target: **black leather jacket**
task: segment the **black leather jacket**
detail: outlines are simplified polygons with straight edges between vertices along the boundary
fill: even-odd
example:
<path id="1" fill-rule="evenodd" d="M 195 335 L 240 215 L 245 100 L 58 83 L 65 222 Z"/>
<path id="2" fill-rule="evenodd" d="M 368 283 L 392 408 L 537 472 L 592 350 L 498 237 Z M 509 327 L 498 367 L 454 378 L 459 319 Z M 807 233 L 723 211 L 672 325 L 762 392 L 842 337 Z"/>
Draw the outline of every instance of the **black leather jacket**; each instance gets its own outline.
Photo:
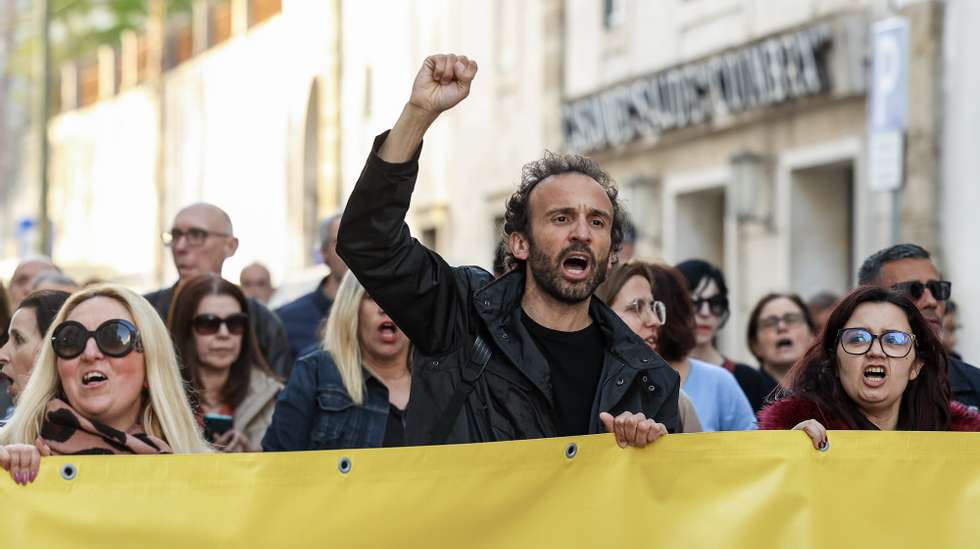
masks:
<path id="1" fill-rule="evenodd" d="M 524 271 L 517 270 L 495 281 L 487 271 L 474 267 L 451 268 L 441 257 L 412 238 L 404 221 L 417 175 L 419 150 L 409 162 L 394 165 L 383 161 L 376 154 L 387 134 L 377 137 L 374 148 L 350 198 L 340 225 L 337 246 L 338 253 L 376 301 L 408 335 L 414 345 L 412 391 L 407 411 L 406 442 L 414 445 L 435 443 L 433 432 L 461 383 L 461 367 L 467 364 L 475 337 L 480 336 L 491 348 L 491 358 L 467 398 L 445 442 L 476 442 L 557 436 L 556 423 L 549 364 L 529 337 L 520 319 L 524 280 Z M 604 304 L 594 297 L 590 305 L 590 316 L 599 325 L 606 342 L 603 370 L 594 400 L 590 433 L 605 432 L 598 413 L 640 412 L 665 424 L 670 431 L 679 431 L 678 403 L 679 376 Z"/>

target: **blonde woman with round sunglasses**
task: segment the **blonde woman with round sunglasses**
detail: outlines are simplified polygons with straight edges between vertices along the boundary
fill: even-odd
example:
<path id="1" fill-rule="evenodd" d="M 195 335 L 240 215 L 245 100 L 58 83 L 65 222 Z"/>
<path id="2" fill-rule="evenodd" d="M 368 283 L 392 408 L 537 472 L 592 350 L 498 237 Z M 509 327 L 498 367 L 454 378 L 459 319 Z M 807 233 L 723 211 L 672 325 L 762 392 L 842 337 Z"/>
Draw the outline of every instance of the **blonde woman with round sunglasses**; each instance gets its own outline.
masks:
<path id="1" fill-rule="evenodd" d="M 130 290 L 114 285 L 101 285 L 81 291 L 69 298 L 56 317 L 45 339 L 34 370 L 19 400 L 15 414 L 7 425 L 0 430 L 0 466 L 9 471 L 16 482 L 26 484 L 36 479 L 41 456 L 65 454 L 152 454 L 208 452 L 210 448 L 201 436 L 185 394 L 170 336 L 156 312 L 147 301 Z"/>

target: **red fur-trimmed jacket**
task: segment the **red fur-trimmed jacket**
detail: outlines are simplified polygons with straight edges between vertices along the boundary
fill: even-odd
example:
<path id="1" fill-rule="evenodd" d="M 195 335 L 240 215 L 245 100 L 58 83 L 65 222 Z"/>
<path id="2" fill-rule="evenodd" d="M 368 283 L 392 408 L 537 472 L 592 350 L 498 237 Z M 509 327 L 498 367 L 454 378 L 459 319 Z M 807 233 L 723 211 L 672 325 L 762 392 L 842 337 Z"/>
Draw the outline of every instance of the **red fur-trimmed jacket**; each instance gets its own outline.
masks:
<path id="1" fill-rule="evenodd" d="M 810 400 L 796 396 L 791 396 L 769 404 L 758 413 L 758 428 L 770 430 L 786 430 L 791 429 L 805 420 L 814 419 L 818 421 L 828 430 L 849 430 L 847 424 L 830 410 L 823 409 Z M 980 431 L 980 414 L 955 401 L 950 402 L 951 419 L 948 431 Z"/>

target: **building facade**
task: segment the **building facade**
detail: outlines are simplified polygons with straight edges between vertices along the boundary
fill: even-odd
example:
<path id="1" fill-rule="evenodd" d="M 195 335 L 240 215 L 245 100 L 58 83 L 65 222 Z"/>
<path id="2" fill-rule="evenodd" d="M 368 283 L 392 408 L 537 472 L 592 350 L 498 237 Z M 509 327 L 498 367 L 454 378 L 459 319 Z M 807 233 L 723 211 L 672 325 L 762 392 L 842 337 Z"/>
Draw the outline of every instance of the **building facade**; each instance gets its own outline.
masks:
<path id="1" fill-rule="evenodd" d="M 162 54 L 162 77 L 154 78 L 152 33 L 124 37 L 121 48 L 104 48 L 94 62 L 72 62 L 60 69 L 60 112 L 48 125 L 51 146 L 49 211 L 52 222 L 53 258 L 75 277 L 112 279 L 144 289 L 171 283 L 177 275 L 160 238 L 179 209 L 194 202 L 212 202 L 230 213 L 240 244 L 237 254 L 227 262 L 225 276 L 235 281 L 242 266 L 256 259 L 268 264 L 276 279 L 315 263 L 318 220 L 339 206 L 339 2 L 234 0 L 221 2 L 197 2 L 192 15 L 169 18 Z"/>
<path id="2" fill-rule="evenodd" d="M 79 66 L 62 73 L 62 113 L 52 121 L 52 211 L 56 260 L 78 273 L 85 270 L 148 287 L 173 280 L 169 258 L 160 251 L 158 233 L 182 205 L 200 200 L 217 203 L 230 212 L 243 243 L 224 276 L 232 279 L 243 264 L 258 259 L 270 265 L 277 279 L 288 278 L 312 263 L 316 220 L 340 207 L 358 177 L 375 135 L 392 126 L 406 101 L 419 64 L 430 52 L 464 52 L 481 64 L 470 98 L 436 123 L 427 135 L 409 222 L 414 234 L 453 263 L 489 266 L 500 232 L 505 202 L 520 180 L 521 166 L 547 149 L 580 152 L 594 157 L 618 182 L 639 235 L 636 256 L 673 264 L 693 256 L 707 259 L 724 268 L 732 294 L 733 317 L 720 336 L 722 351 L 752 363 L 744 341 L 746 316 L 759 297 L 771 291 L 842 293 L 854 284 L 857 267 L 867 255 L 896 241 L 916 241 L 934 252 L 941 267 L 951 275 L 964 318 L 963 350 L 977 354 L 980 294 L 969 282 L 978 262 L 971 236 L 980 232 L 970 209 L 977 204 L 972 133 L 977 124 L 970 93 L 980 81 L 961 54 L 976 45 L 968 26 L 980 16 L 970 1 L 808 0 L 602 0 L 283 1 L 256 23 L 254 0 L 199 3 L 191 20 L 173 30 L 163 88 L 164 184 L 157 184 L 158 89 L 140 77 L 141 41 L 99 57 L 117 70 Z M 904 188 L 895 194 L 869 190 L 868 111 L 871 23 L 898 15 L 910 22 Z"/>
<path id="3" fill-rule="evenodd" d="M 110 69 L 87 63 L 75 63 L 61 70 L 61 111 L 49 125 L 52 146 L 50 202 L 55 260 L 81 279 L 91 274 L 143 287 L 169 283 L 176 276 L 158 237 L 180 207 L 200 200 L 215 203 L 230 213 L 242 246 L 225 267 L 225 277 L 233 280 L 242 266 L 256 259 L 268 264 L 276 280 L 289 282 L 315 261 L 316 221 L 340 208 L 357 178 L 376 135 L 392 126 L 408 98 L 416 72 L 428 53 L 462 51 L 479 61 L 481 70 L 470 99 L 435 124 L 427 137 L 409 223 L 415 235 L 454 262 L 490 265 L 506 199 L 519 182 L 521 164 L 559 145 L 561 1 L 359 1 L 313 2 L 284 0 L 277 12 L 249 27 L 251 0 L 203 4 L 190 21 L 171 23 L 167 67 L 163 79 L 163 110 L 159 110 L 159 89 L 144 74 L 145 40 L 135 36 L 119 52 L 107 51 L 99 60 Z M 158 134 L 163 136 L 163 185 L 156 186 Z M 215 6 L 228 6 L 228 13 L 215 13 Z"/>
<path id="4" fill-rule="evenodd" d="M 930 2 L 908 3 L 897 11 L 910 22 L 909 101 L 906 184 L 899 197 L 869 190 L 867 89 L 870 22 L 888 15 L 886 2 L 809 0 L 777 3 L 751 0 L 649 2 L 568 0 L 565 4 L 566 34 L 562 128 L 565 148 L 593 156 L 620 183 L 639 234 L 637 256 L 674 263 L 690 258 L 704 258 L 724 269 L 732 296 L 732 319 L 721 335 L 722 351 L 751 362 L 745 341 L 746 316 L 759 298 L 771 291 L 793 291 L 807 298 L 822 290 L 841 294 L 853 285 L 862 258 L 896 240 L 910 240 L 941 252 L 938 230 L 939 131 L 936 101 L 940 88 L 932 75 L 940 69 L 942 4 Z"/>
<path id="5" fill-rule="evenodd" d="M 392 126 L 409 97 L 413 80 L 427 54 L 446 52 L 465 54 L 478 61 L 479 70 L 468 99 L 435 122 L 426 136 L 418 180 L 408 221 L 415 237 L 441 252 L 451 264 L 478 264 L 490 268 L 507 197 L 517 188 L 523 163 L 540 156 L 545 148 L 557 148 L 561 143 L 559 122 L 562 31 L 561 0 L 437 1 L 410 0 L 403 2 L 344 2 L 344 16 L 343 61 L 343 114 L 342 118 L 343 180 L 346 191 L 354 185 L 376 135 Z M 383 5 L 387 17 L 376 17 Z"/>

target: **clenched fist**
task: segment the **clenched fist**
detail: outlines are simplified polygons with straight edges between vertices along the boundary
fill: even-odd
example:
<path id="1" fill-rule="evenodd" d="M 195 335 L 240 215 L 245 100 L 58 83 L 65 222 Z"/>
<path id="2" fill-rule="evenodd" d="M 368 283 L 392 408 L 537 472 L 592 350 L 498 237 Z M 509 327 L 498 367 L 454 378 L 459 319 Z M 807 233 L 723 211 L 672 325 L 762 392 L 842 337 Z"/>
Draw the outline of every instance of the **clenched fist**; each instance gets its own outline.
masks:
<path id="1" fill-rule="evenodd" d="M 469 95 L 471 84 L 477 72 L 478 68 L 476 61 L 469 59 L 465 56 L 459 56 L 452 54 L 438 54 L 427 57 L 416 77 L 409 102 L 413 106 L 434 116 L 453 107 Z"/>

